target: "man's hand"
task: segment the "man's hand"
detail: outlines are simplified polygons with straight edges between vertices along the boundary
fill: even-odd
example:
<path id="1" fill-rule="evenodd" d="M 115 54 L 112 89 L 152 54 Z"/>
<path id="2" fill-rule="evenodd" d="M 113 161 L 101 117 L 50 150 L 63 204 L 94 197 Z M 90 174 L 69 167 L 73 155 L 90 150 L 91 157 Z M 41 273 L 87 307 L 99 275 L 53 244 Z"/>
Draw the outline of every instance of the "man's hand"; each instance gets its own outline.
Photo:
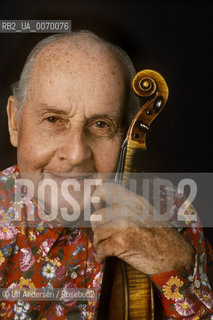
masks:
<path id="1" fill-rule="evenodd" d="M 92 214 L 91 219 L 92 228 L 94 233 L 94 246 L 96 250 L 96 258 L 97 262 L 101 263 L 109 256 L 116 256 L 128 263 L 138 270 L 149 275 L 157 273 L 167 272 L 174 269 L 181 267 L 187 264 L 193 264 L 193 250 L 190 244 L 184 238 L 181 234 L 164 221 L 156 221 L 157 214 L 154 208 L 142 197 L 133 193 L 121 186 L 116 184 L 110 184 L 106 183 L 103 186 L 97 187 L 92 196 L 98 196 L 102 202 L 109 206 L 102 208 L 95 207 L 96 211 Z M 115 203 L 116 196 L 122 200 Z"/>

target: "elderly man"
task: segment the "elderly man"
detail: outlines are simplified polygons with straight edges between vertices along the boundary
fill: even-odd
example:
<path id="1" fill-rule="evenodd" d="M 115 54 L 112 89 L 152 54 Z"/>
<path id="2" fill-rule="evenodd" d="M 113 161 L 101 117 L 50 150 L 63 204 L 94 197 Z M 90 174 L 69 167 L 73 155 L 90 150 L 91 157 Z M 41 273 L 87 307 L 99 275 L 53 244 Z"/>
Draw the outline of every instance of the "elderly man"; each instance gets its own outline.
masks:
<path id="1" fill-rule="evenodd" d="M 1 288 L 21 289 L 32 288 L 42 289 L 42 293 L 61 288 L 94 289 L 99 293 L 101 288 L 102 264 L 107 256 L 117 256 L 140 271 L 150 276 L 159 291 L 163 308 L 162 314 L 163 318 L 192 319 L 206 318 L 213 313 L 213 298 L 206 274 L 205 243 L 201 228 L 188 229 L 180 232 L 173 228 L 142 228 L 138 220 L 126 218 L 122 217 L 125 229 L 116 226 L 114 221 L 107 221 L 104 228 L 104 218 L 107 208 L 94 205 L 92 220 L 93 234 L 90 228 L 76 227 L 74 221 L 87 206 L 91 200 L 91 194 L 85 201 L 85 191 L 84 180 L 107 174 L 109 177 L 115 171 L 127 121 L 125 112 L 133 106 L 135 101 L 129 90 L 129 85 L 134 69 L 127 55 L 120 49 L 106 42 L 89 32 L 83 31 L 66 35 L 52 36 L 43 40 L 34 48 L 25 65 L 19 81 L 14 87 L 14 94 L 8 100 L 8 112 L 10 139 L 13 146 L 17 148 L 17 166 L 4 170 L 1 176 L 0 202 L 1 216 L 0 236 L 1 240 L 0 263 Z M 5 299 L 1 302 L 0 315 L 2 319 L 95 319 L 97 313 L 98 299 L 89 299 L 85 300 L 67 297 L 46 301 L 42 295 L 40 300 L 15 297 L 13 301 Z M 130 204 L 137 202 L 136 213 L 142 216 L 144 207 L 150 212 L 154 210 L 144 198 L 133 193 L 116 184 L 110 184 L 112 194 L 118 193 L 122 188 L 127 212 L 132 210 Z M 106 190 L 110 186 L 105 182 L 101 185 L 91 186 L 92 198 L 97 197 L 110 206 L 110 199 L 106 199 Z M 21 198 L 16 195 L 20 176 L 28 186 L 21 193 Z M 54 193 L 44 186 L 47 181 L 58 191 Z M 17 215 L 21 213 L 27 218 L 18 224 Z M 66 224 L 67 219 L 73 215 L 72 224 Z M 117 208 L 114 204 L 112 211 L 116 216 Z M 33 215 L 33 225 L 29 222 Z M 40 188 L 45 196 L 38 192 Z M 41 211 L 45 219 L 41 219 Z M 75 204 L 78 209 L 76 215 Z M 51 224 L 54 219 L 55 225 Z"/>

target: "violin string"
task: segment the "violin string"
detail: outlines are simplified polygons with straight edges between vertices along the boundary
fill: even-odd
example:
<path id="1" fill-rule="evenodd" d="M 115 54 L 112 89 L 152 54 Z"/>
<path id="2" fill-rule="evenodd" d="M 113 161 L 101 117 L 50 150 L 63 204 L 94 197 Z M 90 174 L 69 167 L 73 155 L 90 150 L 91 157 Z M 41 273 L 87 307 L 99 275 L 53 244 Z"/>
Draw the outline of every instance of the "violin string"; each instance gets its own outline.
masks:
<path id="1" fill-rule="evenodd" d="M 115 176 L 115 183 L 117 183 L 121 184 L 123 179 L 123 174 L 125 159 L 127 147 L 127 138 L 126 138 L 123 143 L 121 147 L 121 149 L 118 163 Z"/>

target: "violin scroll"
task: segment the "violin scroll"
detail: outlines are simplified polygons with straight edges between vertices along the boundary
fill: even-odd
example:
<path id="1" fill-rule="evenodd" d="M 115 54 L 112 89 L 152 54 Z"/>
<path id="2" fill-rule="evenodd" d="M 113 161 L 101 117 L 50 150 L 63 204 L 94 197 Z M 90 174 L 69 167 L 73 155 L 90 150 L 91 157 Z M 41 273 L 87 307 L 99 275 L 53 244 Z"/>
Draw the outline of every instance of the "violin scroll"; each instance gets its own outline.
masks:
<path id="1" fill-rule="evenodd" d="M 151 70 L 142 70 L 136 74 L 132 81 L 132 88 L 135 94 L 148 99 L 141 107 L 133 119 L 128 130 L 126 139 L 127 143 L 123 173 L 123 180 L 126 186 L 128 182 L 128 173 L 131 172 L 132 164 L 134 155 L 137 149 L 146 150 L 146 136 L 149 131 L 151 124 L 163 108 L 167 100 L 168 96 L 168 88 L 166 82 L 162 76 L 158 72 Z"/>
<path id="2" fill-rule="evenodd" d="M 151 70 L 143 70 L 136 74 L 132 81 L 132 88 L 135 94 L 139 95 L 138 96 L 150 98 L 141 108 L 133 119 L 131 124 L 127 135 L 129 143 L 129 147 L 136 148 L 141 148 L 146 150 L 146 135 L 152 122 L 163 108 L 167 100 L 168 96 L 168 88 L 166 82 L 162 76 L 158 72 Z"/>

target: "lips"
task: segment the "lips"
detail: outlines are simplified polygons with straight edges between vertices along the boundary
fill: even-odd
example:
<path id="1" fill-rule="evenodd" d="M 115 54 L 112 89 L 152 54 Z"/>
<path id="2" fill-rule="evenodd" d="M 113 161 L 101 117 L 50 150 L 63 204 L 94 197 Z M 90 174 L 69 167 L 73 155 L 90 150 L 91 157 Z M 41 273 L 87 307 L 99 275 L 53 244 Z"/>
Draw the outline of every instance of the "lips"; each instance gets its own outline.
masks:
<path id="1" fill-rule="evenodd" d="M 79 176 L 79 175 L 74 176 L 64 175 L 53 174 L 54 177 L 61 179 L 72 179 L 79 180 L 90 179 L 94 178 L 93 175 L 89 174 L 91 175 L 86 174 L 88 175 L 83 175 Z"/>
<path id="2" fill-rule="evenodd" d="M 66 173 L 44 172 L 43 179 L 52 179 L 58 183 L 62 183 L 64 181 L 68 179 L 71 179 L 77 181 L 81 184 L 83 183 L 85 179 L 95 179 L 94 174 L 87 174 L 89 173 L 79 175 L 79 173 L 77 174 L 73 174 L 71 175 L 67 173 L 66 175 Z"/>

